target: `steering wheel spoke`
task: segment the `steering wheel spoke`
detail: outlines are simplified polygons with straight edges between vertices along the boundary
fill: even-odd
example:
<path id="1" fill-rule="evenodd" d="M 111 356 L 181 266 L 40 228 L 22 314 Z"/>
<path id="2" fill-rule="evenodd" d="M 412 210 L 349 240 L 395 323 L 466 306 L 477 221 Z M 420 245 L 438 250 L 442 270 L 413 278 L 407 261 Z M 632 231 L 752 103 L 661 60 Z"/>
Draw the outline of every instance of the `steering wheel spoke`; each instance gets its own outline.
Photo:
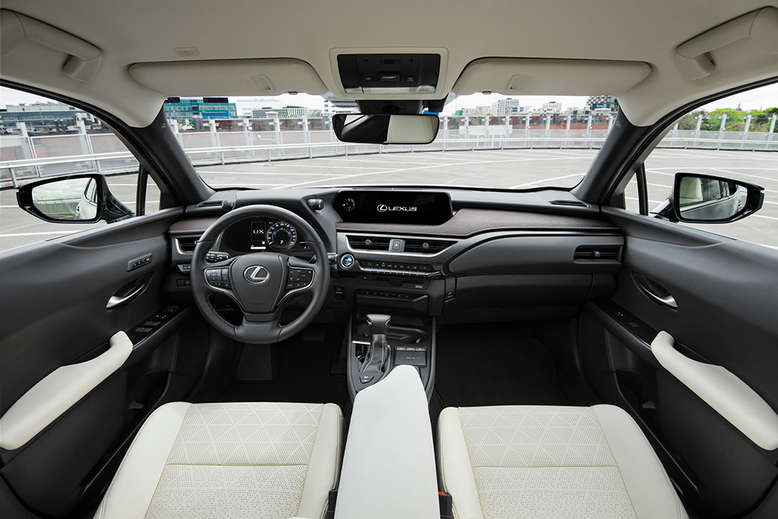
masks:
<path id="1" fill-rule="evenodd" d="M 235 335 L 238 340 L 248 342 L 274 343 L 280 340 L 283 327 L 277 319 L 261 320 L 255 320 L 245 316 L 244 317 L 241 325 L 235 328 Z M 259 336 L 263 339 L 260 341 L 256 340 Z"/>

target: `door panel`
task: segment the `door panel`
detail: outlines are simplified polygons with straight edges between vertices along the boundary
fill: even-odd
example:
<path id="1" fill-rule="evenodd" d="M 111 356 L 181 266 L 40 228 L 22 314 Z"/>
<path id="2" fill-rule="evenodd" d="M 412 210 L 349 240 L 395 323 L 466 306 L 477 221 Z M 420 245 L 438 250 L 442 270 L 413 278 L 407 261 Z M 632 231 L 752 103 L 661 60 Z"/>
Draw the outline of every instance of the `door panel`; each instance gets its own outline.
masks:
<path id="1" fill-rule="evenodd" d="M 668 372 L 646 354 L 647 342 L 660 330 L 668 331 L 676 340 L 679 351 L 693 359 L 725 367 L 763 398 L 774 410 L 778 410 L 778 277 L 778 251 L 606 207 L 603 212 L 625 231 L 624 268 L 619 277 L 618 289 L 610 301 L 591 314 L 591 319 L 599 320 L 599 340 L 590 331 L 582 339 L 582 346 L 594 350 L 610 349 L 600 361 L 590 355 L 589 378 L 597 378 L 600 385 L 613 385 L 612 393 L 638 415 L 644 424 L 672 457 L 678 468 L 676 474 L 685 473 L 689 480 L 679 482 L 689 502 L 702 504 L 705 517 L 741 516 L 757 506 L 776 481 L 778 452 L 761 449 Z M 620 314 L 626 315 L 621 332 L 630 334 L 626 339 L 605 329 L 603 315 L 614 315 L 614 320 L 606 326 L 612 330 Z M 642 280 L 648 280 L 652 291 L 671 295 L 677 304 L 677 309 L 649 295 Z"/>
<path id="2" fill-rule="evenodd" d="M 64 238 L 0 254 L 0 367 L 0 415 L 37 382 L 61 366 L 91 359 L 104 352 L 111 335 L 120 330 L 128 331 L 161 307 L 163 281 L 168 269 L 170 252 L 166 233 L 169 226 L 182 213 L 174 208 L 151 216 L 136 218 Z M 139 385 L 147 369 L 121 367 L 23 447 L 12 451 L 0 450 L 0 474 L 11 491 L 34 513 L 62 518 L 70 513 L 102 459 L 127 431 L 130 402 L 128 389 Z M 143 282 L 146 288 L 124 304 L 106 309 L 109 298 L 135 282 Z M 128 269 L 129 261 L 151 253 L 151 262 L 139 268 Z M 169 371 L 175 357 L 171 355 L 164 370 Z"/>

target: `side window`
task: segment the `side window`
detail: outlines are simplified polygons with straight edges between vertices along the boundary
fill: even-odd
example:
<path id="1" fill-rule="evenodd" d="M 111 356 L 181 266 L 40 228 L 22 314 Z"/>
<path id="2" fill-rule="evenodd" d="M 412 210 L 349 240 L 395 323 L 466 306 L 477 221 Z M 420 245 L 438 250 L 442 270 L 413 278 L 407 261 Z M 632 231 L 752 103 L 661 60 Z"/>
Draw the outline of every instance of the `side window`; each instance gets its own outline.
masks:
<path id="1" fill-rule="evenodd" d="M 106 222 L 86 223 L 67 223 L 45 222 L 18 208 L 16 196 L 18 187 L 34 181 L 72 174 L 98 173 L 104 176 L 111 192 L 131 211 L 135 212 L 138 175 L 138 162 L 112 130 L 99 119 L 88 113 L 75 107 L 15 89 L 0 87 L 0 252 L 13 248 L 103 225 Z M 72 193 L 68 194 L 69 206 L 82 219 L 96 211 L 97 182 L 79 183 L 73 182 Z M 146 214 L 159 210 L 159 191 L 151 180 L 147 195 Z M 34 196 L 64 197 L 60 190 L 51 185 L 48 196 L 43 188 Z"/>
<path id="2" fill-rule="evenodd" d="M 624 209 L 629 212 L 636 214 L 646 214 L 645 207 L 643 212 L 641 212 L 641 206 L 640 181 L 644 173 L 641 171 L 633 171 L 624 178 L 619 186 L 615 189 L 615 193 L 608 205 L 619 208 Z"/>
<path id="3" fill-rule="evenodd" d="M 144 211 L 143 215 L 149 215 L 158 212 L 161 208 L 161 193 L 159 188 L 152 178 L 147 175 L 145 176 L 146 182 Z"/>
<path id="4" fill-rule="evenodd" d="M 686 114 L 675 123 L 645 161 L 649 214 L 658 212 L 671 194 L 676 173 L 688 173 L 714 176 L 758 185 L 764 188 L 764 204 L 758 212 L 738 221 L 720 224 L 704 223 L 678 223 L 726 236 L 778 248 L 778 84 L 773 84 L 723 98 Z M 679 196 L 682 205 L 692 205 L 731 198 L 737 192 L 737 184 L 725 181 L 687 181 L 681 184 Z"/>
<path id="5" fill-rule="evenodd" d="M 629 177 L 628 182 L 623 191 L 623 203 L 618 204 L 618 206 L 628 211 L 636 214 L 640 214 L 640 203 L 638 182 L 638 178 L 637 174 L 633 172 Z"/>

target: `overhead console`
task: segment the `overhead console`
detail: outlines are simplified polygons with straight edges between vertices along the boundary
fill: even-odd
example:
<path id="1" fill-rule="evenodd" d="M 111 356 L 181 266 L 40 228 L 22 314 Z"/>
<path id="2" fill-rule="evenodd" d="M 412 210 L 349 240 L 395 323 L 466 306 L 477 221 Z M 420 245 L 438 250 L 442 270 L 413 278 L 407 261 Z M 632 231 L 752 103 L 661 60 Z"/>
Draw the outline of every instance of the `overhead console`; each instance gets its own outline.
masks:
<path id="1" fill-rule="evenodd" d="M 425 225 L 439 225 L 449 220 L 453 215 L 451 200 L 449 194 L 441 192 L 353 190 L 339 192 L 334 201 L 334 208 L 344 222 Z"/>
<path id="2" fill-rule="evenodd" d="M 351 94 L 358 93 L 431 93 L 435 92 L 439 79 L 441 57 L 437 54 L 339 54 L 337 60 L 341 82 L 346 92 Z"/>
<path id="3" fill-rule="evenodd" d="M 333 92 L 338 97 L 360 100 L 442 100 L 448 95 L 446 82 L 448 50 L 444 48 L 416 47 L 396 47 L 392 48 L 330 48 L 330 60 L 333 76 L 339 80 L 338 84 L 334 85 Z"/>

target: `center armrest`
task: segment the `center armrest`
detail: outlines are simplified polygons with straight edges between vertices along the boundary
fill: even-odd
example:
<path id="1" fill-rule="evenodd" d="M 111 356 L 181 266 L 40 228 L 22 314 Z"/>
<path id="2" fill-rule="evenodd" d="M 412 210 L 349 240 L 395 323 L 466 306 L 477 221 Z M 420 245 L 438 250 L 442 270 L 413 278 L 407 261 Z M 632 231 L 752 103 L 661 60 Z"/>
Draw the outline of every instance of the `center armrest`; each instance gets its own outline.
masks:
<path id="1" fill-rule="evenodd" d="M 345 519 L 370 517 L 375 519 L 404 517 L 429 519 L 440 516 L 434 449 L 427 398 L 418 371 L 412 366 L 402 365 L 396 367 L 381 381 L 360 391 L 355 399 L 343 461 L 334 518 Z"/>

